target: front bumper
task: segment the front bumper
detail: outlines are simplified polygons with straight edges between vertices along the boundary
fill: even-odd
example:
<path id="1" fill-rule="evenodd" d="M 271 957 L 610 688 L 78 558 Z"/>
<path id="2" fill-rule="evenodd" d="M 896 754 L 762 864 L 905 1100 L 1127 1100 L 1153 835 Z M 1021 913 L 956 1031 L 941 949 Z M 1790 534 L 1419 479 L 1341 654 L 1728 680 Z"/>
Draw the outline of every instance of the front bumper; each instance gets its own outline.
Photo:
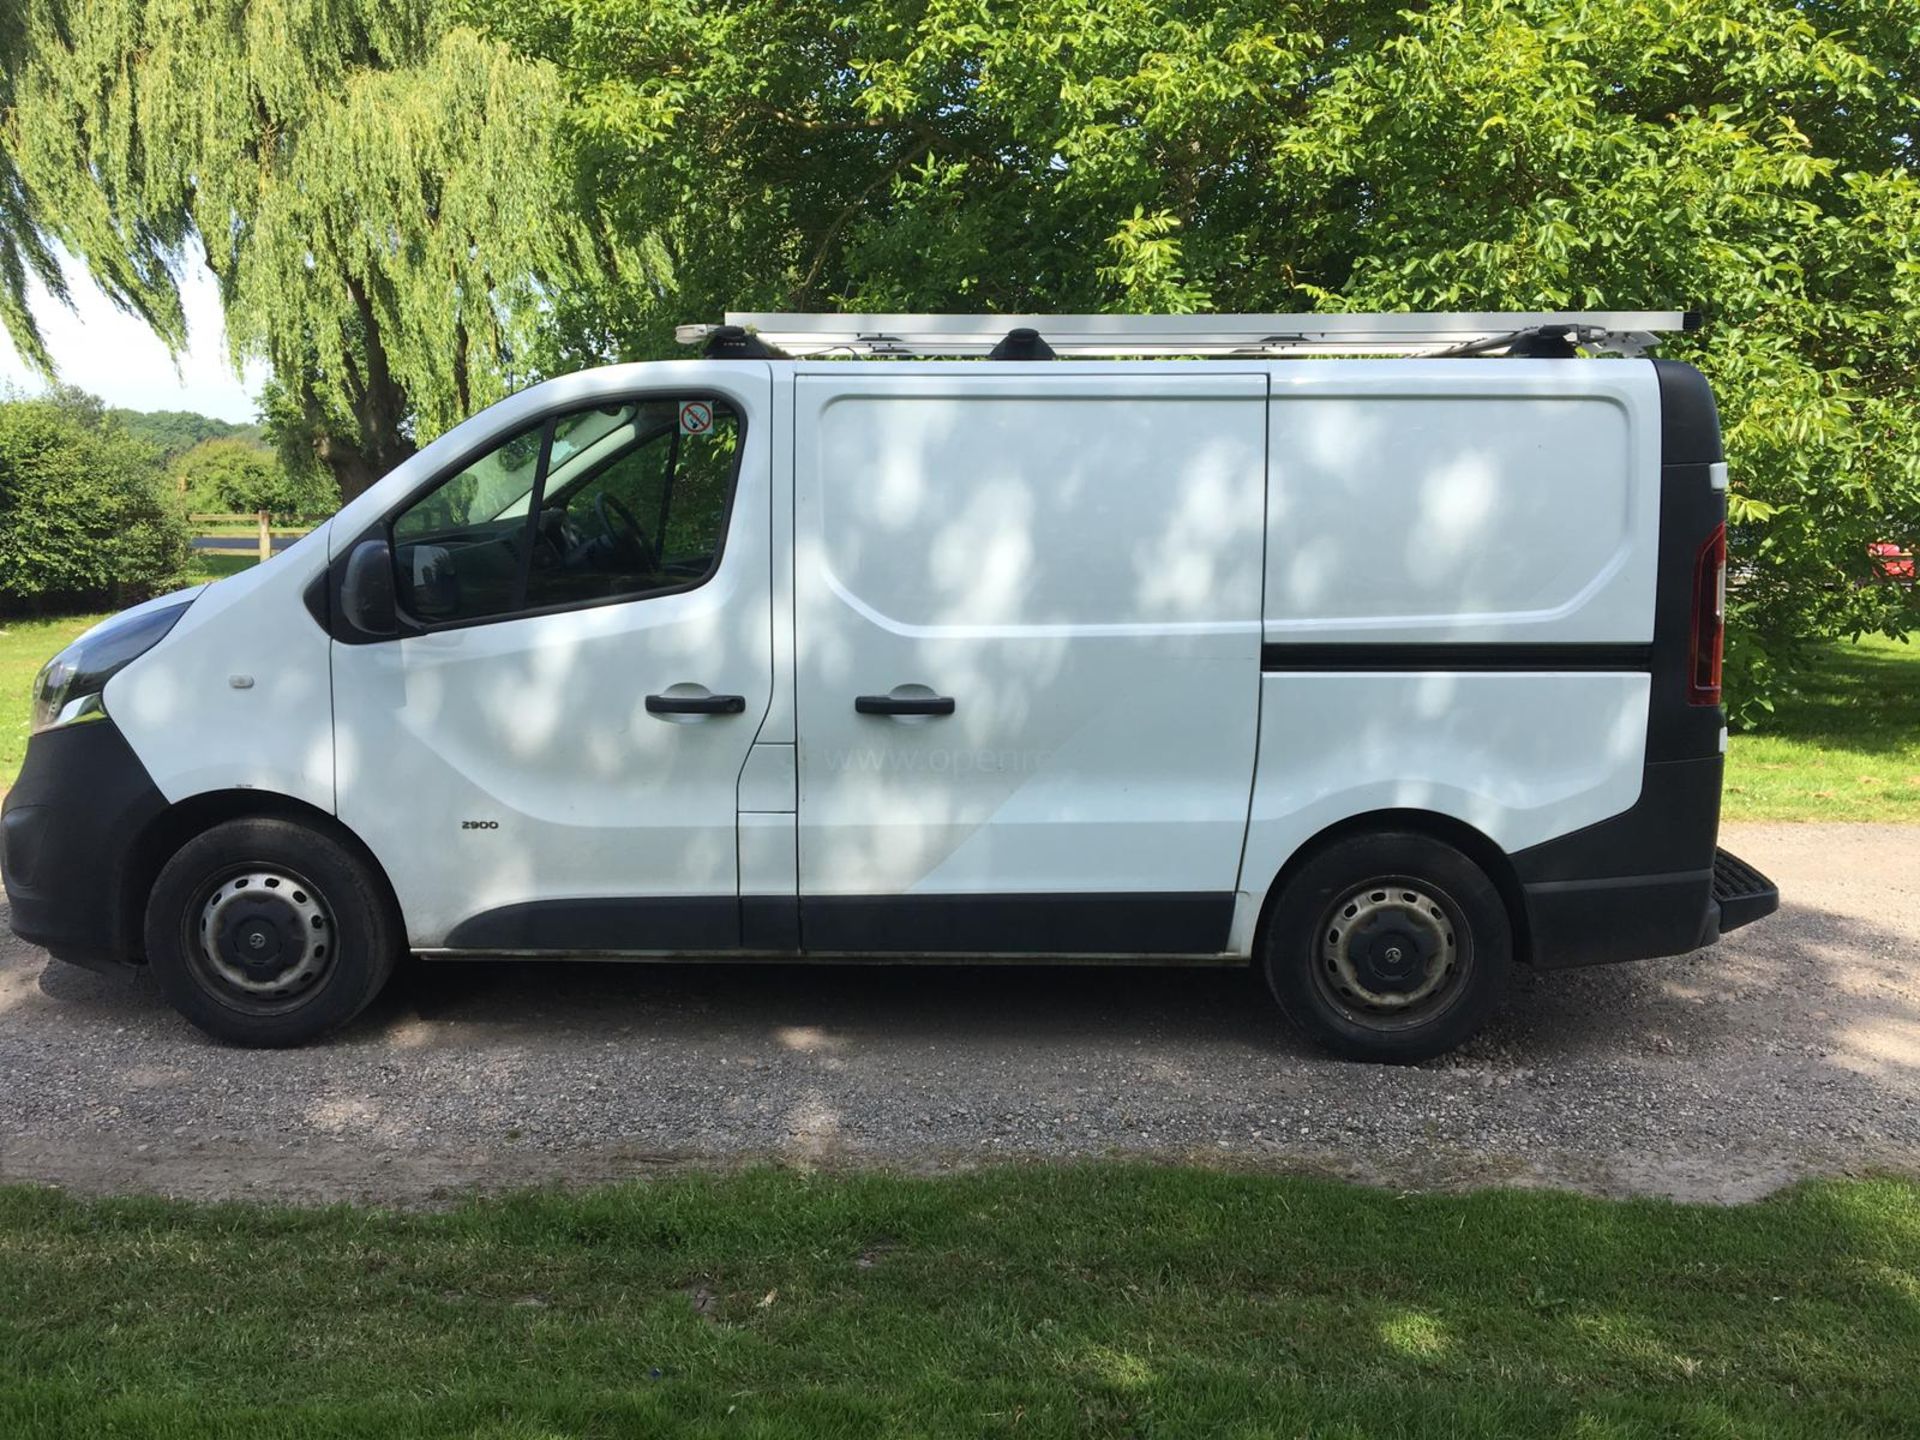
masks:
<path id="1" fill-rule="evenodd" d="M 1712 944 L 1723 934 L 1773 913 L 1779 906 L 1778 888 L 1755 868 L 1717 847 L 1712 869 L 1677 873 L 1528 884 L 1524 889 L 1534 964 L 1541 968 L 1564 968 L 1682 954 Z"/>
<path id="2" fill-rule="evenodd" d="M 111 719 L 100 719 L 43 732 L 30 740 L 21 774 L 0 808 L 0 874 L 9 900 L 11 929 L 22 939 L 45 947 L 59 958 L 95 968 L 110 968 L 137 960 L 140 948 L 138 907 L 130 903 L 131 863 L 141 836 L 166 809 L 166 801 Z"/>

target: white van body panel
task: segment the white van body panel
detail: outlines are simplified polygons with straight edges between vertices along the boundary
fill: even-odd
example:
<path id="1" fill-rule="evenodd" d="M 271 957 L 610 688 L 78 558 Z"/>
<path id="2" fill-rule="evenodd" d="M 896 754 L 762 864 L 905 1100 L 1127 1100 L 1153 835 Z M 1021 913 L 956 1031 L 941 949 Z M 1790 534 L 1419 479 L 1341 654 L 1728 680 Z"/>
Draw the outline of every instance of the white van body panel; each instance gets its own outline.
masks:
<path id="1" fill-rule="evenodd" d="M 328 664 L 331 640 L 303 605 L 303 590 L 327 566 L 329 522 L 287 548 L 271 561 L 206 586 L 159 645 L 110 680 L 103 696 L 109 713 L 170 804 L 213 791 L 246 788 L 283 794 L 326 811 L 334 810 L 333 709 Z"/>
<path id="2" fill-rule="evenodd" d="M 1271 673 L 1263 676 L 1260 756 L 1233 938 L 1236 953 L 1250 954 L 1259 910 L 1276 876 L 1302 845 L 1343 820 L 1386 810 L 1424 811 L 1464 823 L 1510 854 L 1620 813 L 1637 801 L 1643 781 L 1650 678 L 1646 673 L 1393 672 Z"/>
<path id="3" fill-rule="evenodd" d="M 707 582 L 687 591 L 484 623 L 370 644 L 334 646 L 339 816 L 372 850 L 394 885 L 413 946 L 440 947 L 461 921 L 523 904 L 655 896 L 691 900 L 738 895 L 737 789 L 755 734 L 772 700 L 770 382 L 766 365 L 694 363 L 614 368 L 540 386 L 486 414 L 491 423 L 443 453 L 440 471 L 476 446 L 505 438 L 540 416 L 585 404 L 696 390 L 724 395 L 745 422 L 731 520 L 718 568 Z M 744 714 L 694 716 L 649 714 L 644 699 L 677 686 L 745 697 Z M 381 482 L 368 522 L 436 472 L 428 468 Z"/>
<path id="4" fill-rule="evenodd" d="M 1632 361 L 1503 360 L 1496 365 L 1315 361 L 1274 368 L 1264 629 L 1275 642 L 1645 642 L 1653 633 L 1659 512 L 1660 395 L 1652 366 Z"/>
<path id="5" fill-rule="evenodd" d="M 1321 644 L 1645 643 L 1652 634 L 1660 475 L 1659 384 L 1645 363 L 1511 361 L 1453 366 L 1413 362 L 930 364 L 687 362 L 609 367 L 534 386 L 444 435 L 275 561 L 211 587 L 158 647 L 109 682 L 107 707 L 168 801 L 235 787 L 280 793 L 335 813 L 372 849 L 398 893 L 413 946 L 438 949 L 463 918 L 529 902 L 602 898 L 1232 894 L 1231 952 L 1247 954 L 1267 888 L 1299 846 L 1338 822 L 1383 809 L 1417 809 L 1463 822 L 1510 854 L 1626 811 L 1640 794 L 1650 678 L 1639 671 L 1319 668 L 1300 652 Z M 747 421 L 734 508 L 719 571 L 697 590 L 359 645 L 334 643 L 305 609 L 302 591 L 370 525 L 455 462 L 546 415 L 605 400 L 690 389 L 726 394 Z M 748 697 L 737 718 L 649 716 L 643 697 L 679 684 Z M 853 698 L 908 686 L 956 698 L 950 717 L 859 716 Z M 1291 655 L 1263 674 L 1262 641 Z"/>
<path id="6" fill-rule="evenodd" d="M 1243 842 L 1257 724 L 1266 375 L 1233 367 L 1059 365 L 802 366 L 796 382 L 795 501 L 799 758 L 799 877 L 802 897 L 1231 892 Z M 955 699 L 949 717 L 857 715 L 856 695 L 886 695 L 903 686 Z"/>

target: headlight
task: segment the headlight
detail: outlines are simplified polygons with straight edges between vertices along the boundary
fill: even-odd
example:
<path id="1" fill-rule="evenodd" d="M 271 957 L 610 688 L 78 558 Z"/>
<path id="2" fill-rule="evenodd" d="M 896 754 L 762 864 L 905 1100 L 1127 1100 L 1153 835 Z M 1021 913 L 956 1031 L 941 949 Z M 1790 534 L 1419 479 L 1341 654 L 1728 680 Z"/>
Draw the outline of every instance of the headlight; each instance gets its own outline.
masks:
<path id="1" fill-rule="evenodd" d="M 167 597 L 113 617 L 85 634 L 47 663 L 36 678 L 33 691 L 32 732 L 36 734 L 59 726 L 106 716 L 101 694 L 112 676 L 157 644 L 172 628 L 197 595 L 198 589 L 182 597 Z"/>

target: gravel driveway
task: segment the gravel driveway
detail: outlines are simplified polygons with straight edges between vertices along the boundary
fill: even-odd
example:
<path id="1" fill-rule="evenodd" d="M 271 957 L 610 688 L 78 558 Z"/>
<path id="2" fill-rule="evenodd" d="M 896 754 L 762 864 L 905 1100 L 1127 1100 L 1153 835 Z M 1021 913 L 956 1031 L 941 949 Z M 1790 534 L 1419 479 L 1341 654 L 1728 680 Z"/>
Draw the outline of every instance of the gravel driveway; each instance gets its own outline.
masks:
<path id="1" fill-rule="evenodd" d="M 7 937 L 0 941 L 0 1178 L 193 1196 L 431 1202 L 467 1188 L 602 1179 L 680 1165 L 757 1159 L 934 1168 L 1008 1157 L 1137 1154 L 1342 1174 L 1403 1185 L 1542 1184 L 1738 1201 L 1804 1175 L 1920 1166 L 1920 827 L 1729 826 L 1726 843 L 1779 881 L 1784 912 L 1692 957 L 1521 979 L 1502 1017 L 1465 1052 L 1416 1069 L 1365 1067 L 1322 1059 L 1286 1028 L 1249 974 L 1221 970 L 612 966 L 530 963 L 411 966 L 370 1014 L 328 1046 L 278 1053 L 222 1049 L 177 1019 L 146 980 L 94 977 Z"/>

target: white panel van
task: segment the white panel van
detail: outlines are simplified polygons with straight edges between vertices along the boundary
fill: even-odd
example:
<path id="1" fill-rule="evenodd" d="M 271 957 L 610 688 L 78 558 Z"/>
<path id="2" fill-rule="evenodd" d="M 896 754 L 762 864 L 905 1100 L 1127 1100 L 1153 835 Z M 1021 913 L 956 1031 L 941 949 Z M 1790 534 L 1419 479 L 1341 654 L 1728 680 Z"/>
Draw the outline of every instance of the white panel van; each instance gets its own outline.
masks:
<path id="1" fill-rule="evenodd" d="M 1685 953 L 1776 908 L 1775 887 L 1716 846 L 1725 729 L 1719 690 L 1726 473 L 1711 392 L 1691 367 L 1643 358 L 1575 358 L 1560 332 L 1486 322 L 1476 358 L 1287 358 L 1286 336 L 1199 359 L 1051 359 L 1045 339 L 1019 333 L 986 358 L 796 358 L 737 328 L 713 332 L 705 359 L 608 367 L 537 384 L 440 437 L 270 564 L 126 611 L 80 638 L 41 674 L 26 767 L 4 806 L 4 873 L 14 931 L 68 961 L 150 967 L 174 1005 L 210 1034 L 238 1044 L 296 1044 L 345 1023 L 376 995 L 398 957 L 1075 958 L 1254 965 L 1294 1021 L 1340 1055 L 1414 1061 L 1461 1043 L 1493 1012 L 1510 971 Z M 1405 350 L 1405 337 L 1359 336 L 1343 348 Z M 1158 348 L 1208 355 L 1186 332 Z M 1154 349 L 1129 330 L 1108 349 Z"/>

